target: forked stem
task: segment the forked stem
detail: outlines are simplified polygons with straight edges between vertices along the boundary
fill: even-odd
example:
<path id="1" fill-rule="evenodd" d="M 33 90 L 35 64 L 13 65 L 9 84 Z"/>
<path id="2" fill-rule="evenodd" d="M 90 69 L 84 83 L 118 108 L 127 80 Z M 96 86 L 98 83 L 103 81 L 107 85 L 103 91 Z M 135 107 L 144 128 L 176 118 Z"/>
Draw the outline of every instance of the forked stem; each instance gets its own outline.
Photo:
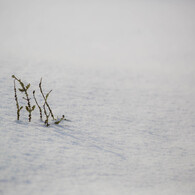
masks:
<path id="1" fill-rule="evenodd" d="M 40 91 L 42 95 L 45 102 L 45 104 L 48 108 L 51 115 L 53 119 L 54 121 L 55 119 L 53 113 L 47 101 L 47 99 L 49 95 L 52 90 L 45 96 L 43 92 L 41 84 L 42 84 L 42 77 L 39 84 Z"/>
<path id="2" fill-rule="evenodd" d="M 16 86 L 15 80 L 16 80 L 14 77 L 14 88 L 15 98 L 17 110 L 17 120 L 19 120 L 20 116 L 20 112 L 23 107 L 22 105 L 20 108 L 17 95 Z"/>
<path id="3" fill-rule="evenodd" d="M 33 92 L 33 96 L 36 104 L 39 109 L 40 114 L 40 118 L 42 121 L 42 110 L 37 101 L 35 95 L 35 89 Z"/>

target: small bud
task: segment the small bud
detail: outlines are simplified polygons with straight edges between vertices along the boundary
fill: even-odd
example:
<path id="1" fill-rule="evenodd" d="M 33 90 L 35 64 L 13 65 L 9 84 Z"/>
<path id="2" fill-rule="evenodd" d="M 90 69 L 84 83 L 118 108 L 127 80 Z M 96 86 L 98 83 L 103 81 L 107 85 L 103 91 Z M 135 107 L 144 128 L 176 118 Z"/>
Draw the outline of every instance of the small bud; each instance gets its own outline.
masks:
<path id="1" fill-rule="evenodd" d="M 27 91 L 30 86 L 30 83 L 26 86 L 26 89 Z"/>
<path id="2" fill-rule="evenodd" d="M 24 92 L 24 89 L 22 89 L 18 88 L 19 91 Z"/>
<path id="3" fill-rule="evenodd" d="M 35 108 L 35 105 L 34 104 L 31 110 L 32 112 Z"/>

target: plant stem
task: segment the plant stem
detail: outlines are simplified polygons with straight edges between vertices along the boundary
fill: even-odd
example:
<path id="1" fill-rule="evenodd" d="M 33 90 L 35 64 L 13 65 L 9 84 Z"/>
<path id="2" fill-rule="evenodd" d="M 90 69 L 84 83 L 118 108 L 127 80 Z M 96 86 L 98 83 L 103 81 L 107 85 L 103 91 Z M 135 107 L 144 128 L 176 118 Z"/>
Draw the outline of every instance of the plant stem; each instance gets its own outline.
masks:
<path id="1" fill-rule="evenodd" d="M 35 97 L 35 89 L 33 92 L 33 96 L 36 103 L 39 109 L 40 113 L 40 118 L 42 121 L 42 110 L 37 101 Z"/>
<path id="2" fill-rule="evenodd" d="M 16 88 L 15 79 L 14 80 L 14 86 L 15 98 L 17 110 L 17 120 L 19 120 L 20 116 L 20 109 L 18 101 Z"/>
<path id="3" fill-rule="evenodd" d="M 30 100 L 28 95 L 27 90 L 24 85 L 22 81 L 21 80 L 17 78 L 13 75 L 12 77 L 16 79 L 20 84 L 22 88 L 22 89 L 24 92 L 26 97 L 25 100 L 27 100 L 27 104 L 29 109 L 28 113 L 29 111 L 29 122 L 31 122 L 31 113 L 32 109 L 30 104 Z"/>
<path id="4" fill-rule="evenodd" d="M 45 123 L 47 127 L 50 125 L 48 121 L 49 121 L 50 112 L 48 116 L 45 105 L 45 102 L 43 106 L 43 107 L 46 118 Z"/>
<path id="5" fill-rule="evenodd" d="M 44 99 L 45 103 L 48 108 L 51 115 L 53 119 L 54 121 L 55 119 L 53 113 L 48 103 L 47 104 L 47 100 L 44 94 L 43 93 L 41 83 L 42 85 L 42 77 L 39 84 L 40 91 Z M 52 90 L 48 93 L 49 94 Z"/>
<path id="6" fill-rule="evenodd" d="M 54 124 L 59 124 L 63 119 L 64 121 L 64 117 L 66 116 L 62 115 L 61 119 L 55 122 Z"/>

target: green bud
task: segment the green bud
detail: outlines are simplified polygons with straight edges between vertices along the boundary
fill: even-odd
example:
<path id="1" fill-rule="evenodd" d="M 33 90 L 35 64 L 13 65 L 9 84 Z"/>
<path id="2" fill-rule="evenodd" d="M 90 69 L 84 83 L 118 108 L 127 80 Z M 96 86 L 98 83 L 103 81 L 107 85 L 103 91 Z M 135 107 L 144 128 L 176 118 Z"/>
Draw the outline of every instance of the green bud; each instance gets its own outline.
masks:
<path id="1" fill-rule="evenodd" d="M 24 89 L 22 89 L 18 88 L 19 91 L 24 92 Z"/>
<path id="2" fill-rule="evenodd" d="M 27 91 L 30 86 L 30 83 L 26 86 L 26 89 Z"/>

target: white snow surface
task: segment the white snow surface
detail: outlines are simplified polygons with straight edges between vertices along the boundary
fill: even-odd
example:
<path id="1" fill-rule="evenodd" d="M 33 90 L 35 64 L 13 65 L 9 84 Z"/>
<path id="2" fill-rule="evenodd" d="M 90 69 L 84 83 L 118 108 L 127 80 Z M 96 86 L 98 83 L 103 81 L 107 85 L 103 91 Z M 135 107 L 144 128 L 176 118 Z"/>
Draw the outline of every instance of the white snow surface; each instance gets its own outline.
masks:
<path id="1" fill-rule="evenodd" d="M 105 67 L 76 67 L 57 64 L 41 64 L 29 65 L 13 63 L 2 61 L 1 66 L 0 89 L 1 87 L 0 132 L 0 194 L 137 194 L 194 194 L 195 190 L 194 184 L 195 180 L 195 151 L 194 147 L 195 135 L 194 113 L 195 101 L 194 78 L 192 74 L 193 69 L 189 66 L 187 70 L 181 67 L 177 67 L 177 73 L 169 68 L 146 69 L 141 71 L 136 67 L 128 68 L 114 67 L 106 69 Z M 59 125 L 52 125 L 47 128 L 39 120 L 39 110 L 32 114 L 32 122 L 28 123 L 26 111 L 22 110 L 20 122 L 16 122 L 16 108 L 14 100 L 13 81 L 11 77 L 13 73 L 26 82 L 31 82 L 31 90 L 36 89 L 39 102 L 42 98 L 38 92 L 39 77 L 43 76 L 43 87 L 45 92 L 54 89 L 48 100 L 51 105 L 56 116 L 66 115 L 71 122 L 65 121 Z"/>
<path id="2" fill-rule="evenodd" d="M 49 195 L 146 195 L 195 195 L 195 41 L 195 2 L 190 0 L 182 1 L 178 0 L 162 1 L 158 0 L 138 1 L 68 1 L 52 0 L 34 1 L 22 0 L 14 1 L 0 0 L 0 7 L 0 151 L 0 194 L 5 195 Z M 42 86 L 45 93 L 53 90 L 48 99 L 55 116 L 61 117 L 64 113 L 68 121 L 64 121 L 58 125 L 45 126 L 39 119 L 39 112 L 37 108 L 32 114 L 32 120 L 29 124 L 27 112 L 22 109 L 20 121 L 16 120 L 16 106 L 14 98 L 13 74 L 20 78 L 26 84 L 31 83 L 30 95 L 32 99 L 32 90 L 36 90 L 36 95 L 39 102 L 43 103 L 38 86 L 41 76 L 43 79 Z M 20 104 L 25 105 L 22 96 L 18 93 Z M 33 98 L 30 103 L 35 104 Z"/>

